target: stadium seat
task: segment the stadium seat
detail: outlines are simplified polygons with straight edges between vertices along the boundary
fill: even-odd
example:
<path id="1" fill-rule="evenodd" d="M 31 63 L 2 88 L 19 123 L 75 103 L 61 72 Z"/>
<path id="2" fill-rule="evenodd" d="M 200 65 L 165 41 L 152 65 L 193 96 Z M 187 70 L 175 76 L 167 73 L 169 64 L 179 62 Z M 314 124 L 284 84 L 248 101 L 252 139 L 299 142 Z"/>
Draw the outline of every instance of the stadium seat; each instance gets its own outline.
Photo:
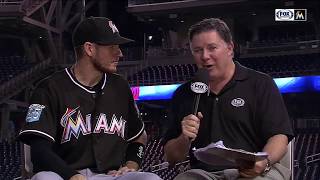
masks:
<path id="1" fill-rule="evenodd" d="M 21 173 L 21 154 L 20 143 L 6 139 L 0 139 L 0 179 L 3 180 L 8 180 L 17 179 L 20 177 Z"/>

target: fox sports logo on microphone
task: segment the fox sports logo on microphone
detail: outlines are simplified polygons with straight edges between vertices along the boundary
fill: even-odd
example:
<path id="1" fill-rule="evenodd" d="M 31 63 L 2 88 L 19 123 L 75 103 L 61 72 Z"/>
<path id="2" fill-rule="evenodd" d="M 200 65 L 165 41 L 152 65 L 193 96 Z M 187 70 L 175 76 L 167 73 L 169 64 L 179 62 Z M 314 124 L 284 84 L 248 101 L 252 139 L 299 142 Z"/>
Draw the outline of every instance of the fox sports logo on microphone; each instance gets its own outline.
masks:
<path id="1" fill-rule="evenodd" d="M 275 21 L 306 21 L 307 19 L 307 9 L 275 9 Z"/>
<path id="2" fill-rule="evenodd" d="M 205 83 L 199 82 L 195 82 L 191 84 L 191 90 L 196 93 L 199 94 L 200 94 L 204 93 L 208 91 L 208 87 Z"/>

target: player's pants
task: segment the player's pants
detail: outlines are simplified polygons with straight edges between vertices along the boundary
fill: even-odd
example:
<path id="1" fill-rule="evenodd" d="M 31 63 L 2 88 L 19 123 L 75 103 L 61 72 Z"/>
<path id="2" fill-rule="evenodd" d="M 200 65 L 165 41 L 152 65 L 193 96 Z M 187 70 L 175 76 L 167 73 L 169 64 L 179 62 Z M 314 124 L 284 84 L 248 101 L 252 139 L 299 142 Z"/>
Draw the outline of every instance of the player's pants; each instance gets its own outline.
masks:
<path id="1" fill-rule="evenodd" d="M 273 165 L 271 169 L 266 175 L 262 176 L 258 176 L 254 178 L 238 178 L 239 174 L 237 169 L 228 169 L 223 171 L 213 172 L 209 172 L 199 169 L 192 169 L 178 175 L 174 180 L 289 180 L 290 178 L 291 173 L 289 169 L 285 167 L 278 163 L 277 163 Z"/>
<path id="2" fill-rule="evenodd" d="M 102 174 L 97 174 L 90 171 L 92 170 L 88 169 L 83 169 L 78 172 L 85 176 L 87 180 L 162 180 L 160 177 L 155 174 L 146 172 L 129 172 L 121 176 L 114 177 L 110 175 Z M 34 175 L 31 180 L 63 180 L 62 177 L 55 173 L 50 171 L 43 171 Z"/>

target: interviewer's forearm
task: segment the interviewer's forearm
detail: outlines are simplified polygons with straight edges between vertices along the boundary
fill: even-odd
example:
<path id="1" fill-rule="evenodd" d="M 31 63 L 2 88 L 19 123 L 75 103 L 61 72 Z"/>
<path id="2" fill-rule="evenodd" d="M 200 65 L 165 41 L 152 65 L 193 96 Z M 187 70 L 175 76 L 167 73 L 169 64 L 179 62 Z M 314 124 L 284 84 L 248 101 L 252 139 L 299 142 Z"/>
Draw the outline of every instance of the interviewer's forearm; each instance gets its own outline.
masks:
<path id="1" fill-rule="evenodd" d="M 287 151 L 288 140 L 287 136 L 282 134 L 277 134 L 279 135 L 275 135 L 270 138 L 269 139 L 264 147 L 263 151 L 267 152 L 269 155 L 269 159 L 271 163 L 272 164 L 273 164 L 280 161 Z"/>
<path id="2" fill-rule="evenodd" d="M 189 152 L 191 142 L 188 137 L 181 134 L 180 136 L 174 139 L 168 141 L 164 147 L 165 156 L 165 160 L 169 162 L 172 165 L 178 162 L 185 160 Z"/>

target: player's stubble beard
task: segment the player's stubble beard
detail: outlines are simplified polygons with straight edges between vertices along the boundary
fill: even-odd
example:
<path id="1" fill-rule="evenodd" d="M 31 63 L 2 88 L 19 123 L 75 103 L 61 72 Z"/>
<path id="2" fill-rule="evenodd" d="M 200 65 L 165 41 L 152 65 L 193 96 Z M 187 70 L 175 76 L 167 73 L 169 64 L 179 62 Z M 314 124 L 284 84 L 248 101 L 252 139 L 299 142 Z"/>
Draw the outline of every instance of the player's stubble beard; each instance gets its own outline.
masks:
<path id="1" fill-rule="evenodd" d="M 94 67 L 99 71 L 103 73 L 115 73 L 117 69 L 117 67 L 116 65 L 114 70 L 110 68 L 105 67 L 99 60 L 95 59 L 94 58 L 93 63 Z M 109 66 L 111 66 L 110 64 Z"/>

